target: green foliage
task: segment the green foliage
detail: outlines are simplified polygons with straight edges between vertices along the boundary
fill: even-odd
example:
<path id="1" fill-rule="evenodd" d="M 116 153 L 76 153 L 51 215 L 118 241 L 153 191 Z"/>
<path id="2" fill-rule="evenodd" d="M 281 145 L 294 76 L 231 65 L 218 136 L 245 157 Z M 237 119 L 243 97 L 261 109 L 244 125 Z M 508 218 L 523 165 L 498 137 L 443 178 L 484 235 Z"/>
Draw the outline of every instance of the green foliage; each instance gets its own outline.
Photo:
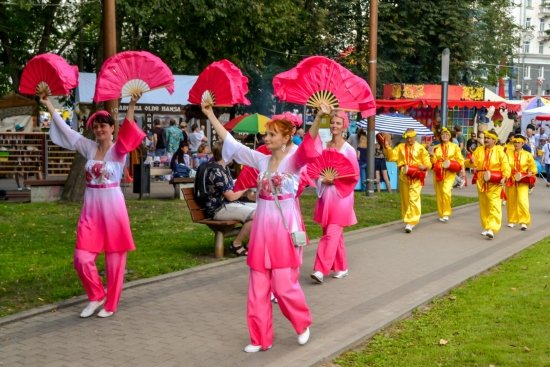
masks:
<path id="1" fill-rule="evenodd" d="M 119 50 L 142 49 L 158 54 L 178 74 L 196 74 L 213 61 L 225 58 L 230 59 L 250 77 L 251 110 L 267 113 L 272 103 L 271 80 L 274 74 L 292 67 L 304 57 L 317 54 L 335 58 L 365 78 L 368 70 L 369 16 L 370 2 L 366 0 L 339 1 L 335 0 L 273 0 L 243 1 L 217 0 L 167 1 L 121 0 L 116 2 L 117 42 Z M 472 1 L 440 0 L 381 0 L 379 6 L 378 39 L 378 80 L 380 84 L 396 82 L 419 83 L 439 82 L 440 52 L 447 47 L 451 49 L 451 83 L 479 81 L 478 71 L 488 71 L 487 83 L 493 83 L 499 72 L 497 64 L 511 60 L 514 46 L 518 44 L 517 27 L 513 25 L 510 9 L 511 0 L 482 0 Z M 65 57 L 70 63 L 78 65 L 81 71 L 96 72 L 102 60 L 102 2 L 69 0 L 21 0 L 0 6 L 0 95 L 17 89 L 22 68 L 31 57 L 42 52 L 53 52 Z M 340 57 L 341 51 L 354 49 L 348 56 Z"/>
<path id="2" fill-rule="evenodd" d="M 548 350 L 547 310 L 550 306 L 548 270 L 550 263 L 550 239 L 547 238 L 508 261 L 469 281 L 449 294 L 414 312 L 411 318 L 399 322 L 375 335 L 365 346 L 341 356 L 335 361 L 340 367 L 355 366 L 383 367 L 431 366 L 550 366 Z M 441 338 L 448 343 L 440 343 Z"/>
<path id="3" fill-rule="evenodd" d="M 510 0 L 463 1 L 445 0 L 412 1 L 406 0 L 393 1 L 389 0 L 380 2 L 379 29 L 379 63 L 380 79 L 384 82 L 427 83 L 440 83 L 441 52 L 446 48 L 451 50 L 450 82 L 456 84 L 463 83 L 470 84 L 480 81 L 481 73 L 488 70 L 489 77 L 484 83 L 495 84 L 499 63 L 510 61 L 514 54 L 514 48 L 518 43 L 517 28 L 514 24 L 510 10 Z"/>

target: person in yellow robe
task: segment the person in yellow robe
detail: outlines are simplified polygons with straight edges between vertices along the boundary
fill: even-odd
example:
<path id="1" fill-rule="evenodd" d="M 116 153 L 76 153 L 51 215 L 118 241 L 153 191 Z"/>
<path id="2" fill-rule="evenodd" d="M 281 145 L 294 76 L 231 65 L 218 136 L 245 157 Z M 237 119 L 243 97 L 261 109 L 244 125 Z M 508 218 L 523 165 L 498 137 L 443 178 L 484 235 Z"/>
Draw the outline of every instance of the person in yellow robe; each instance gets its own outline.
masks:
<path id="1" fill-rule="evenodd" d="M 489 239 L 493 239 L 496 233 L 500 230 L 502 222 L 502 209 L 501 194 L 504 185 L 511 172 L 509 163 L 503 147 L 496 145 L 498 137 L 494 129 L 484 132 L 484 145 L 477 148 L 472 155 L 472 162 L 476 170 L 476 181 L 479 199 L 480 219 L 483 230 L 481 234 Z M 485 181 L 485 174 L 493 173 L 492 177 L 498 178 L 498 182 Z"/>
<path id="2" fill-rule="evenodd" d="M 400 170 L 399 177 L 399 188 L 401 204 L 401 210 L 406 233 L 411 233 L 415 225 L 419 223 L 421 212 L 421 199 L 420 195 L 422 187 L 424 184 L 424 178 L 427 170 L 431 169 L 431 163 L 429 154 L 425 147 L 416 141 L 416 131 L 413 129 L 407 129 L 403 135 L 406 143 L 401 143 L 394 148 L 391 147 L 388 141 L 385 141 L 384 148 L 384 153 L 388 161 L 395 161 Z M 413 176 L 410 172 L 415 172 L 416 170 L 417 174 Z"/>
<path id="3" fill-rule="evenodd" d="M 507 154 L 508 160 L 511 167 L 511 176 L 507 183 L 506 191 L 507 197 L 507 203 L 508 227 L 512 228 L 519 223 L 521 230 L 526 230 L 531 221 L 529 209 L 529 184 L 516 181 L 515 177 L 517 173 L 523 176 L 536 176 L 537 172 L 537 167 L 532 154 L 523 149 L 526 139 L 523 135 L 518 134 L 512 139 L 515 150 L 508 149 Z"/>
<path id="4" fill-rule="evenodd" d="M 457 173 L 444 167 L 448 162 L 456 162 L 460 167 L 459 173 L 461 178 L 465 179 L 464 157 L 463 157 L 459 146 L 455 143 L 451 142 L 451 132 L 445 127 L 440 130 L 440 135 L 441 143 L 433 148 L 432 153 L 431 160 L 433 172 L 434 186 L 436 197 L 437 210 L 439 215 L 439 221 L 446 223 L 449 219 L 452 213 L 451 198 L 452 190 Z"/>

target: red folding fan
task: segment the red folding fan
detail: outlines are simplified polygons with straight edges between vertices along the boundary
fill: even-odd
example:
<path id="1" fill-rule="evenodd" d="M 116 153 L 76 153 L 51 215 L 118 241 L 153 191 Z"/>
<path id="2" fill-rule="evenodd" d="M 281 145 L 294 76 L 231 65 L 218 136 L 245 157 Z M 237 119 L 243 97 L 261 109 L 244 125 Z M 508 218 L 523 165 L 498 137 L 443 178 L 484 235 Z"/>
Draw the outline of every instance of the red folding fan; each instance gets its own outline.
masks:
<path id="1" fill-rule="evenodd" d="M 353 191 L 357 183 L 358 172 L 356 172 L 354 167 L 350 161 L 342 154 L 334 150 L 324 150 L 322 154 L 312 162 L 307 164 L 307 175 L 313 180 L 320 178 L 318 177 L 333 179 L 335 187 L 342 196 L 347 196 Z"/>
<path id="2" fill-rule="evenodd" d="M 69 65 L 63 57 L 50 53 L 45 53 L 34 57 L 29 61 L 23 70 L 19 88 L 20 93 L 30 95 L 41 95 L 45 93 L 48 95 L 68 95 L 71 90 L 78 86 L 78 67 Z"/>
<path id="3" fill-rule="evenodd" d="M 257 179 L 259 172 L 258 170 L 252 167 L 248 166 L 244 166 L 238 176 L 233 189 L 235 191 L 239 191 L 252 188 L 256 188 L 258 184 Z M 271 151 L 267 147 L 265 144 L 260 146 L 255 150 L 267 155 L 271 155 Z"/>
<path id="4" fill-rule="evenodd" d="M 205 102 L 213 106 L 223 106 L 227 107 L 239 104 L 250 105 L 250 101 L 245 96 L 248 92 L 248 78 L 242 74 L 241 70 L 228 60 L 224 59 L 213 63 L 206 67 L 199 75 L 197 80 L 190 91 L 188 100 L 192 104 L 201 104 Z"/>
<path id="5" fill-rule="evenodd" d="M 97 79 L 94 98 L 94 102 L 99 102 L 127 97 L 139 93 L 141 94 L 159 88 L 166 88 L 171 95 L 174 90 L 174 78 L 172 73 L 168 66 L 158 57 L 146 51 L 126 51 L 117 54 L 107 59 L 103 64 Z"/>
<path id="6" fill-rule="evenodd" d="M 350 111 L 361 111 L 364 118 L 375 114 L 375 101 L 370 88 L 366 81 L 334 61 L 322 56 L 312 56 L 303 60 L 294 68 L 275 76 L 273 80 L 274 93 L 280 100 L 293 103 L 302 104 L 317 108 L 324 102 L 334 108 Z"/>

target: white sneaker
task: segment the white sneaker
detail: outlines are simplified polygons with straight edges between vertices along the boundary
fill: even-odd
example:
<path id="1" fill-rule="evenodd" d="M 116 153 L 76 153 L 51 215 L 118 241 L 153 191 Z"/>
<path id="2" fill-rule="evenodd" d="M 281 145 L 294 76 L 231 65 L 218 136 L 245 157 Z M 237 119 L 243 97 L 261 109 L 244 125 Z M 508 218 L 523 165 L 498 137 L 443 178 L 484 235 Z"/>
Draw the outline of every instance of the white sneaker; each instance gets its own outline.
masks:
<path id="1" fill-rule="evenodd" d="M 440 217 L 439 220 L 440 222 L 445 223 L 446 222 L 444 218 L 442 217 Z"/>
<path id="2" fill-rule="evenodd" d="M 490 238 L 488 239 L 492 239 L 494 238 L 494 234 L 492 230 L 487 230 L 486 235 L 486 237 Z"/>
<path id="3" fill-rule="evenodd" d="M 310 335 L 310 333 L 309 326 L 303 333 L 299 334 L 297 340 L 298 344 L 303 345 L 304 345 L 308 342 Z"/>
<path id="4" fill-rule="evenodd" d="M 527 230 L 527 225 L 525 224 L 521 224 L 521 230 L 523 231 Z"/>
<path id="5" fill-rule="evenodd" d="M 89 302 L 87 306 L 83 309 L 79 316 L 82 318 L 87 318 L 91 316 L 104 304 L 105 300 L 105 297 L 103 300 L 99 301 L 93 301 Z"/>
<path id="6" fill-rule="evenodd" d="M 515 226 L 515 224 L 513 223 L 509 223 L 508 222 L 507 227 L 512 228 L 516 227 Z"/>
<path id="7" fill-rule="evenodd" d="M 278 303 L 278 301 L 274 294 L 271 292 L 271 302 L 276 303 Z"/>
<path id="8" fill-rule="evenodd" d="M 442 219 L 445 221 L 443 222 L 448 222 L 449 221 L 449 217 L 448 216 L 444 216 Z"/>
<path id="9" fill-rule="evenodd" d="M 262 347 L 259 345 L 248 344 L 244 349 L 244 352 L 251 353 L 255 353 L 261 351 L 262 351 Z M 270 349 L 273 346 L 268 346 L 266 350 Z"/>
<path id="10" fill-rule="evenodd" d="M 102 318 L 106 318 L 111 316 L 115 313 L 114 312 L 108 311 L 104 308 L 102 308 L 97 315 L 98 317 Z"/>
<path id="11" fill-rule="evenodd" d="M 488 231 L 487 230 L 483 230 L 481 233 L 482 236 L 487 236 Z"/>
<path id="12" fill-rule="evenodd" d="M 338 279 L 344 278 L 344 277 L 348 276 L 349 271 L 347 269 L 345 270 L 339 271 L 335 273 L 332 277 Z"/>
<path id="13" fill-rule="evenodd" d="M 411 233 L 414 227 L 414 226 L 410 224 L 406 224 L 405 228 L 405 232 L 407 233 Z"/>
<path id="14" fill-rule="evenodd" d="M 323 277 L 324 279 L 323 273 L 320 272 L 320 271 L 316 271 L 310 275 L 311 278 L 318 283 L 323 283 Z"/>

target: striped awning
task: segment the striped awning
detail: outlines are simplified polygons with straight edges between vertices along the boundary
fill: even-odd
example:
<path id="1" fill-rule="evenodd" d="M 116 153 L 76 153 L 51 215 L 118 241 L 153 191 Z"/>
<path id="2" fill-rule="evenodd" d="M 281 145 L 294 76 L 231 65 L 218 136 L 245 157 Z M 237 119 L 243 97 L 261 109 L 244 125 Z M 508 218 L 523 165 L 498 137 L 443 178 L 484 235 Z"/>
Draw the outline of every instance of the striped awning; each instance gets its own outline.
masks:
<path id="1" fill-rule="evenodd" d="M 407 129 L 412 128 L 416 131 L 418 136 L 434 136 L 433 132 L 417 120 L 409 116 L 397 113 L 391 114 L 375 115 L 375 129 L 381 132 L 386 132 L 392 134 L 402 135 Z M 369 121 L 365 119 L 357 122 L 357 126 L 366 129 Z"/>

